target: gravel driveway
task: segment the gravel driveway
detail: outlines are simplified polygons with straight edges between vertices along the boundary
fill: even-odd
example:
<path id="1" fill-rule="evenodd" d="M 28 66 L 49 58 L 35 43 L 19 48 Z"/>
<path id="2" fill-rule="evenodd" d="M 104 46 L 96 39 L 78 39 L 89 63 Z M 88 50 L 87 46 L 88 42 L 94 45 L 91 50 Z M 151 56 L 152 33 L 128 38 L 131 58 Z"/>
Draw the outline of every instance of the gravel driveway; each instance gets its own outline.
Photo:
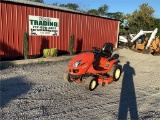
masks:
<path id="1" fill-rule="evenodd" d="M 104 120 L 129 119 L 149 119 L 147 120 L 153 119 L 157 120 L 160 119 L 160 56 L 155 56 L 138 53 L 132 51 L 128 49 L 120 49 L 114 53 L 119 54 L 120 64 L 123 65 L 123 72 L 119 81 L 111 83 L 107 86 L 103 87 L 99 85 L 95 90 L 91 92 L 86 90 L 83 84 L 74 83 L 70 84 L 63 82 L 63 73 L 67 71 L 67 65 L 69 61 L 64 61 L 47 63 L 43 63 L 26 65 L 22 65 L 5 69 L 0 71 L 1 76 L 0 79 L 0 101 L 0 120 L 23 120 L 27 119 L 34 120 L 75 120 Z"/>

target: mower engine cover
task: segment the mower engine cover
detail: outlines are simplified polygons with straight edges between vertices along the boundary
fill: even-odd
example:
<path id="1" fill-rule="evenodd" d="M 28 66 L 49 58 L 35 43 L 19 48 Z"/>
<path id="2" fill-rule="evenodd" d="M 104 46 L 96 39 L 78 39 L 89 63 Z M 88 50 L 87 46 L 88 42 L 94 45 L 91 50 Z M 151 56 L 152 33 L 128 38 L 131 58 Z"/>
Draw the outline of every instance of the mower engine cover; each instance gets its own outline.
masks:
<path id="1" fill-rule="evenodd" d="M 76 75 L 85 74 L 88 69 L 89 68 L 91 63 L 93 62 L 94 58 L 94 54 L 90 52 L 86 52 L 86 53 L 81 54 L 74 57 L 72 59 L 69 63 L 68 67 L 69 69 L 69 73 L 72 74 Z"/>

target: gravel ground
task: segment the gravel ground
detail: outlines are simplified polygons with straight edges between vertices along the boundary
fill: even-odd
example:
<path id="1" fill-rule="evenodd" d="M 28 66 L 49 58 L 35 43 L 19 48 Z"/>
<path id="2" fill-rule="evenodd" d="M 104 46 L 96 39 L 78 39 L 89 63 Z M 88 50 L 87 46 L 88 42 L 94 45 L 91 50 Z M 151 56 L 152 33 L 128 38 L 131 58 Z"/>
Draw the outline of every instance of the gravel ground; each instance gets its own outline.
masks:
<path id="1" fill-rule="evenodd" d="M 120 64 L 123 66 L 123 72 L 119 81 L 111 83 L 107 86 L 103 87 L 99 85 L 95 90 L 91 92 L 86 90 L 83 84 L 74 83 L 70 84 L 63 82 L 63 73 L 67 71 L 67 65 L 69 61 L 62 61 L 58 62 L 24 65 L 17 66 L 8 68 L 0 71 L 1 76 L 0 81 L 0 101 L 0 120 L 19 120 L 23 119 L 40 120 L 81 120 L 105 120 L 128 119 L 134 119 L 147 120 L 153 119 L 157 120 L 160 119 L 160 56 L 155 56 L 138 53 L 132 51 L 127 49 L 120 49 L 114 53 L 119 55 Z"/>

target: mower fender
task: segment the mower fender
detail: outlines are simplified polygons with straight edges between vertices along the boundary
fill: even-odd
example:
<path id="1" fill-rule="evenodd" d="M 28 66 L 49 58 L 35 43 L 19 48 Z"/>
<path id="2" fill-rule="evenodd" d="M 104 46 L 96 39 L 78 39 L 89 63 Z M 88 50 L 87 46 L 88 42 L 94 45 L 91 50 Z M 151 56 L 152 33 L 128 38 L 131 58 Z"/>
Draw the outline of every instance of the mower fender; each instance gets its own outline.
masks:
<path id="1" fill-rule="evenodd" d="M 111 69 L 113 65 L 118 63 L 120 61 L 117 59 L 113 59 L 115 60 L 111 60 L 109 63 L 109 67 L 108 65 L 109 68 L 107 69 Z"/>

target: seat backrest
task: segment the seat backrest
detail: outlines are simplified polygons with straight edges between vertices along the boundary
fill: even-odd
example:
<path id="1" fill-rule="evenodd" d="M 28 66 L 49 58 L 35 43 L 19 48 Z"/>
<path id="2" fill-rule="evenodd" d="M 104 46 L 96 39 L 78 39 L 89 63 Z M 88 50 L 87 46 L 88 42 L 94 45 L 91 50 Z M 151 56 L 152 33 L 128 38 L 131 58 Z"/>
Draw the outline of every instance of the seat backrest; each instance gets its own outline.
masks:
<path id="1" fill-rule="evenodd" d="M 102 51 L 105 55 L 106 54 L 112 55 L 113 49 L 113 44 L 111 43 L 105 43 L 102 49 Z"/>

